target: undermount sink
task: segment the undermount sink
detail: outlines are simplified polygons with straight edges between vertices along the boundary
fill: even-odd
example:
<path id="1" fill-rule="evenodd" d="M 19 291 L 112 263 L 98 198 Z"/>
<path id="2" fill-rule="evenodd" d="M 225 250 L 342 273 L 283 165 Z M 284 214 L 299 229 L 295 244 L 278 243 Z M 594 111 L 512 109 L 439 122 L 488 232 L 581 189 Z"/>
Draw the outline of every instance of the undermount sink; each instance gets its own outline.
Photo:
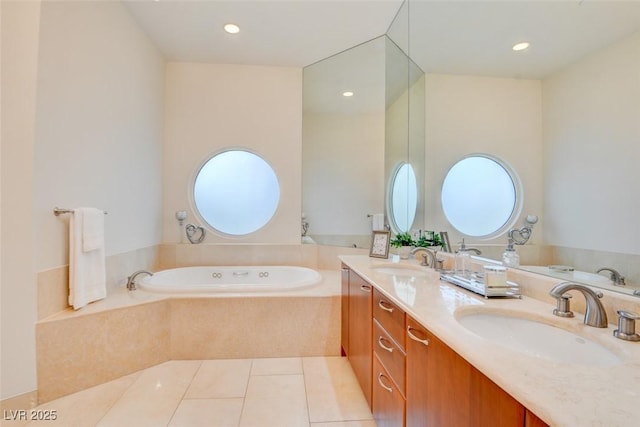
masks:
<path id="1" fill-rule="evenodd" d="M 530 319 L 494 313 L 475 313 L 459 315 L 456 320 L 468 330 L 492 342 L 526 354 L 532 356 L 563 363 L 608 366 L 616 365 L 622 363 L 621 359 L 615 354 L 603 346 L 594 341 L 575 334 L 564 329 Z"/>
<path id="2" fill-rule="evenodd" d="M 371 266 L 376 272 L 389 275 L 401 276 L 418 277 L 426 277 L 427 275 L 426 267 L 422 267 L 410 265 L 405 265 L 394 263 L 388 263 Z"/>

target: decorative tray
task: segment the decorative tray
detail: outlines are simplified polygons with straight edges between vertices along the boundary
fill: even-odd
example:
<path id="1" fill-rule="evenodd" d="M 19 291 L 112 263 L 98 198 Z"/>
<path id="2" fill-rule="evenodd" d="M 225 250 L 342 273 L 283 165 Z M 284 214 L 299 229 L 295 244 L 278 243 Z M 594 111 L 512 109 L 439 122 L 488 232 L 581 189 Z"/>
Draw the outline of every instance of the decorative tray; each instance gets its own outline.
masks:
<path id="1" fill-rule="evenodd" d="M 487 286 L 485 283 L 483 273 L 472 273 L 471 278 L 466 278 L 449 271 L 445 272 L 442 272 L 440 278 L 445 281 L 474 292 L 487 298 L 500 297 L 521 298 L 520 286 L 517 283 L 506 280 L 506 285 L 498 286 Z"/>

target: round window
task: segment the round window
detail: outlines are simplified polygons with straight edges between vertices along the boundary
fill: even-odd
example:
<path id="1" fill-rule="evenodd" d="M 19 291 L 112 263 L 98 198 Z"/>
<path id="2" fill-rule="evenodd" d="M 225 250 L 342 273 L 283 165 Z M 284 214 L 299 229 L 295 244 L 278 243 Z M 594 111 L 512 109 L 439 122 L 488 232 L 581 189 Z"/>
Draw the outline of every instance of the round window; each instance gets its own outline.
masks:
<path id="1" fill-rule="evenodd" d="M 408 232 L 413 224 L 415 218 L 417 207 L 417 185 L 416 176 L 412 166 L 408 163 L 401 163 L 397 168 L 391 182 L 390 205 L 389 213 L 390 211 L 391 224 L 396 232 Z"/>
<path id="2" fill-rule="evenodd" d="M 280 192 L 279 185 L 275 172 L 267 162 L 259 156 L 250 152 L 242 150 L 230 150 L 216 154 L 205 162 L 196 175 L 193 191 L 194 202 L 197 211 L 205 222 L 215 230 L 232 235 L 245 235 L 253 232 L 261 228 L 268 223 L 275 213 L 279 202 Z"/>
<path id="3" fill-rule="evenodd" d="M 521 187 L 517 176 L 506 164 L 491 156 L 482 154 L 475 154 L 466 157 L 456 163 L 448 172 L 443 182 L 441 197 L 444 214 L 452 226 L 465 235 L 477 237 L 491 237 L 500 233 L 508 228 L 516 218 L 521 206 Z"/>

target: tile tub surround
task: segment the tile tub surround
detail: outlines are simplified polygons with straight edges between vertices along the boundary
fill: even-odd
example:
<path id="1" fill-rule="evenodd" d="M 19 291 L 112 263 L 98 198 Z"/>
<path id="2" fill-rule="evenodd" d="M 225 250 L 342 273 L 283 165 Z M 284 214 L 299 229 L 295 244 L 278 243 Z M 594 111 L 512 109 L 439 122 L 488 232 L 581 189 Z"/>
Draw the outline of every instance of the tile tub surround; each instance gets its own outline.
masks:
<path id="1" fill-rule="evenodd" d="M 342 256 L 341 260 L 362 277 L 371 282 L 387 297 L 404 310 L 495 383 L 551 426 L 585 426 L 630 427 L 639 425 L 640 417 L 635 410 L 640 390 L 640 344 L 615 339 L 612 334 L 618 316 L 609 315 L 609 327 L 604 329 L 585 326 L 575 304 L 576 317 L 567 320 L 551 315 L 556 303 L 547 295 L 548 289 L 560 281 L 524 272 L 512 271 L 512 280 L 522 280 L 524 295 L 522 299 L 487 299 L 439 280 L 439 274 L 431 269 L 431 274 L 408 283 L 394 283 L 393 276 L 378 273 L 372 266 L 382 261 L 362 256 Z M 621 365 L 605 367 L 558 363 L 526 355 L 492 343 L 470 332 L 456 321 L 456 310 L 480 310 L 507 311 L 561 326 L 568 330 L 600 343 L 619 355 L 623 361 Z M 625 308 L 636 311 L 640 310 L 640 301 L 631 301 L 633 297 L 603 291 L 605 308 Z M 577 295 L 573 303 L 583 297 Z"/>
<path id="2" fill-rule="evenodd" d="M 96 385 L 169 360 L 298 356 L 327 356 L 340 355 L 340 274 L 334 271 L 321 271 L 323 280 L 318 286 L 302 291 L 292 291 L 275 295 L 245 294 L 219 294 L 209 297 L 156 295 L 138 291 L 131 292 L 121 289 L 113 293 L 106 299 L 92 304 L 78 311 L 68 309 L 36 323 L 36 346 L 39 402 L 45 402 Z"/>
<path id="3" fill-rule="evenodd" d="M 32 422 L 7 422 L 7 426 L 28 426 L 39 425 L 62 426 L 143 426 L 147 425 L 177 427 L 219 426 L 302 427 L 376 427 L 370 411 L 347 360 L 340 357 L 287 358 L 169 361 L 74 394 L 41 405 L 36 410 L 56 410 L 58 419 L 54 421 Z"/>
<path id="4" fill-rule="evenodd" d="M 62 266 L 38 272 L 37 276 L 38 320 L 43 319 L 68 308 L 69 284 L 69 265 Z M 126 284 L 127 277 L 136 270 L 144 269 L 149 270 L 157 270 L 160 257 L 158 245 L 109 256 L 106 257 L 106 272 L 107 294 L 114 292 Z"/>

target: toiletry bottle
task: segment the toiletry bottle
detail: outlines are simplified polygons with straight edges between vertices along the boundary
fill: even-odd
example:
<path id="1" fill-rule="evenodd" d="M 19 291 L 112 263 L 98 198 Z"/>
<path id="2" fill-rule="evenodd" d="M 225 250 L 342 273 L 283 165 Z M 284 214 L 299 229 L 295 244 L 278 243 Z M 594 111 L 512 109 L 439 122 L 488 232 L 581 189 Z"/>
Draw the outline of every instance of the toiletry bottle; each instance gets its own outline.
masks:
<path id="1" fill-rule="evenodd" d="M 455 256 L 455 274 L 462 277 L 467 278 L 470 276 L 470 269 L 471 259 L 469 251 L 467 251 L 464 240 L 463 238 L 461 245 Z"/>
<path id="2" fill-rule="evenodd" d="M 512 246 L 508 246 L 504 253 L 503 252 L 502 260 L 503 264 L 508 267 L 519 267 L 520 265 L 520 260 L 519 256 L 515 250 Z"/>

